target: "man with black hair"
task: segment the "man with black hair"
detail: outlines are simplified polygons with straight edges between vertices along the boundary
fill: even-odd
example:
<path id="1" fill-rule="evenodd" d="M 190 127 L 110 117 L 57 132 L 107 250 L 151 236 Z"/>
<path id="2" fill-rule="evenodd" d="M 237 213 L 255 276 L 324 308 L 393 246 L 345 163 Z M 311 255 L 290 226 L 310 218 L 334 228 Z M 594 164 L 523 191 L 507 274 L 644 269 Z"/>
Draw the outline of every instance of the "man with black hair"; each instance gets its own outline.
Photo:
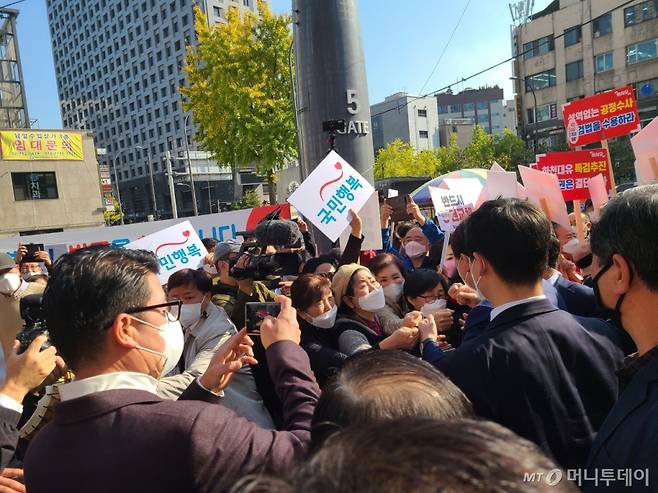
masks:
<path id="1" fill-rule="evenodd" d="M 551 225 L 542 212 L 527 202 L 514 199 L 500 199 L 485 203 L 469 217 L 465 227 L 465 251 L 467 267 L 475 288 L 493 305 L 488 326 L 476 337 L 463 342 L 461 346 L 438 361 L 437 366 L 458 385 L 471 400 L 478 415 L 498 422 L 536 443 L 565 467 L 576 468 L 584 465 L 595 431 L 599 428 L 617 396 L 617 384 L 614 372 L 621 364 L 623 354 L 605 337 L 588 332 L 567 313 L 559 310 L 547 300 L 542 287 L 542 274 L 546 267 Z"/>
<path id="2" fill-rule="evenodd" d="M 610 468 L 649 473 L 645 480 L 632 480 L 632 487 L 624 489 L 624 482 L 616 481 L 608 491 L 655 491 L 658 483 L 658 468 L 656 459 L 658 449 L 658 327 L 658 185 L 649 185 L 627 191 L 613 199 L 604 208 L 600 221 L 594 225 L 591 237 L 595 288 L 600 305 L 612 310 L 618 326 L 626 330 L 637 346 L 637 353 L 628 357 L 619 373 L 621 395 L 597 435 L 590 455 L 589 466 L 598 470 Z M 590 483 L 585 491 L 599 491 L 595 484 Z"/>
<path id="3" fill-rule="evenodd" d="M 306 354 L 299 346 L 300 335 L 295 312 L 286 298 L 280 297 L 281 313 L 277 319 L 266 318 L 261 325 L 261 338 L 278 393 L 284 403 L 285 431 L 266 430 L 236 415 L 220 404 L 223 390 L 243 365 L 257 363 L 253 357 L 252 342 L 242 329 L 217 350 L 206 371 L 185 390 L 178 401 L 163 400 L 156 395 L 157 379 L 177 364 L 183 349 L 183 334 L 179 320 L 181 300 L 168 301 L 156 275 L 159 267 L 157 259 L 150 251 L 103 247 L 79 250 L 62 256 L 55 264 L 43 300 L 43 307 L 52 342 L 76 376 L 75 381 L 59 386 L 61 402 L 55 407 L 53 420 L 40 431 L 30 444 L 25 461 L 27 489 L 30 493 L 84 491 L 105 492 L 205 492 L 226 490 L 245 469 L 267 464 L 279 470 L 289 465 L 295 454 L 304 450 L 309 442 L 312 413 L 319 394 Z"/>

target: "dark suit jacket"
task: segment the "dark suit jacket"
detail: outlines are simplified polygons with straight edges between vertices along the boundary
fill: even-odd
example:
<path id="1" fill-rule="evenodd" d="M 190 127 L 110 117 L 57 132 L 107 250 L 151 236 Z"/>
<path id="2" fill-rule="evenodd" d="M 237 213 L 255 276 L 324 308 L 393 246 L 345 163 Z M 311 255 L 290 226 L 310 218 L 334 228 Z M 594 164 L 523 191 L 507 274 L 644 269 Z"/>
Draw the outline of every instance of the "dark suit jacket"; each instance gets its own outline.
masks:
<path id="1" fill-rule="evenodd" d="M 99 392 L 61 403 L 56 406 L 53 421 L 43 428 L 29 447 L 25 461 L 26 485 L 30 493 L 86 491 L 98 493 L 131 492 L 210 492 L 225 491 L 238 476 L 247 470 L 268 463 L 277 471 L 290 464 L 296 452 L 304 452 L 310 440 L 310 423 L 319 392 L 305 352 L 293 342 L 281 341 L 268 348 L 267 356 L 278 392 L 284 402 L 286 431 L 265 430 L 235 414 L 224 406 L 189 400 L 169 401 L 142 390 L 111 390 Z"/>
<path id="2" fill-rule="evenodd" d="M 594 317 L 597 313 L 597 307 L 596 298 L 593 289 L 587 286 L 570 281 L 562 276 L 559 276 L 554 286 L 555 286 L 558 296 L 558 300 L 564 303 L 564 309 L 561 305 L 560 307 L 572 314 L 585 317 Z"/>
<path id="3" fill-rule="evenodd" d="M 587 331 L 567 313 L 559 310 L 545 299 L 531 302 L 509 308 L 495 318 L 478 337 L 463 342 L 461 346 L 439 361 L 437 366 L 472 400 L 477 415 L 496 421 L 537 444 L 563 466 L 571 468 L 582 467 L 585 463 L 593 438 L 616 399 L 618 386 L 615 371 L 622 366 L 623 353 L 606 338 Z"/>
<path id="4" fill-rule="evenodd" d="M 634 471 L 640 469 L 648 469 L 649 488 L 644 481 L 634 480 L 631 488 L 625 488 L 624 481 L 615 481 L 605 488 L 605 492 L 630 491 L 636 492 L 655 491 L 658 487 L 658 464 L 657 460 L 658 428 L 658 358 L 654 358 L 648 365 L 638 371 L 621 395 L 600 429 L 593 444 L 588 464 L 588 468 L 598 468 L 599 472 L 603 469 L 630 469 Z M 598 488 L 591 482 L 586 484 L 585 492 L 601 491 L 601 482 Z"/>
<path id="5" fill-rule="evenodd" d="M 14 455 L 19 437 L 17 425 L 22 414 L 8 408 L 0 407 L 0 469 L 6 467 Z"/>

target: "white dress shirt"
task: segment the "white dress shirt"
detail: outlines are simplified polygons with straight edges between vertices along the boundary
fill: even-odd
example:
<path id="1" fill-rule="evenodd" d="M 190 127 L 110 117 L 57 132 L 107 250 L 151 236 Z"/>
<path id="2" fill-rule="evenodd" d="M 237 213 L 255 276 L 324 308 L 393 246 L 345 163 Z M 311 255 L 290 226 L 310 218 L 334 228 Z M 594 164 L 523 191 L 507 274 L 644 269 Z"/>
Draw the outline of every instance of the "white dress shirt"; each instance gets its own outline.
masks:
<path id="1" fill-rule="evenodd" d="M 560 276 L 560 275 L 559 271 L 555 270 L 554 269 L 553 273 L 547 280 L 551 285 L 555 286 L 556 283 Z"/>
<path id="2" fill-rule="evenodd" d="M 135 372 L 113 372 L 73 381 L 69 383 L 59 386 L 61 402 L 74 399 L 98 392 L 109 390 L 123 389 L 142 390 L 149 392 L 156 395 L 156 388 L 158 384 L 158 380 L 146 374 Z"/>
<path id="3" fill-rule="evenodd" d="M 504 304 L 497 307 L 493 308 L 490 314 L 490 322 L 496 317 L 506 310 L 515 306 L 527 303 L 538 300 L 546 299 L 546 295 L 539 295 L 519 300 L 515 300 Z"/>

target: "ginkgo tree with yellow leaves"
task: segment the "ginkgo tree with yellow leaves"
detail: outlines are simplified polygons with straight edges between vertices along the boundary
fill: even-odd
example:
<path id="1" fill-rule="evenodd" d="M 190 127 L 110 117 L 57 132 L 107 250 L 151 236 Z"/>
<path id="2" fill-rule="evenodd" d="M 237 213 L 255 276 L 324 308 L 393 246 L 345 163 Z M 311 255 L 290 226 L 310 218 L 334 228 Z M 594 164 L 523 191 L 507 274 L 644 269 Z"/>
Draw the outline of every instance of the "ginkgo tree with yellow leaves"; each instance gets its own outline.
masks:
<path id="1" fill-rule="evenodd" d="M 192 113 L 197 129 L 196 138 L 218 163 L 232 165 L 235 179 L 239 167 L 254 166 L 258 174 L 267 178 L 270 185 L 270 202 L 275 201 L 275 173 L 296 156 L 296 138 L 289 58 L 292 40 L 289 28 L 290 16 L 273 14 L 266 3 L 261 0 L 257 3 L 258 14 L 246 10 L 241 13 L 237 7 L 228 7 L 225 18 L 227 22 L 209 26 L 205 15 L 199 7 L 195 7 L 196 44 L 187 47 L 185 72 L 190 86 L 179 89 L 184 97 L 183 107 Z"/>

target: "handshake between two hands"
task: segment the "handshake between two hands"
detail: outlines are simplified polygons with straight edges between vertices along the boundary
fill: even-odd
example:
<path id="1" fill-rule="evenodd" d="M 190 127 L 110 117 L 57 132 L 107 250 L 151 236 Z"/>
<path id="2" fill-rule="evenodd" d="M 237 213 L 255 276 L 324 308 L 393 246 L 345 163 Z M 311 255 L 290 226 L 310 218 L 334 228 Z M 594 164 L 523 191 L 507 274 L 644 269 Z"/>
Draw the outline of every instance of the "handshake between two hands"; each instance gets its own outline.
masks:
<path id="1" fill-rule="evenodd" d="M 257 364 L 259 362 L 254 358 L 253 347 L 254 343 L 247 333 L 247 329 L 243 328 L 229 339 L 217 349 L 206 370 L 200 378 L 200 383 L 207 389 L 215 393 L 219 393 L 227 387 L 233 376 L 237 372 L 244 366 Z M 266 350 L 274 343 L 286 340 L 300 344 L 301 334 L 296 315 L 296 310 L 292 307 L 290 299 L 284 296 L 278 296 L 274 300 L 282 306 L 278 318 L 266 317 L 260 325 L 260 335 L 263 346 Z"/>

